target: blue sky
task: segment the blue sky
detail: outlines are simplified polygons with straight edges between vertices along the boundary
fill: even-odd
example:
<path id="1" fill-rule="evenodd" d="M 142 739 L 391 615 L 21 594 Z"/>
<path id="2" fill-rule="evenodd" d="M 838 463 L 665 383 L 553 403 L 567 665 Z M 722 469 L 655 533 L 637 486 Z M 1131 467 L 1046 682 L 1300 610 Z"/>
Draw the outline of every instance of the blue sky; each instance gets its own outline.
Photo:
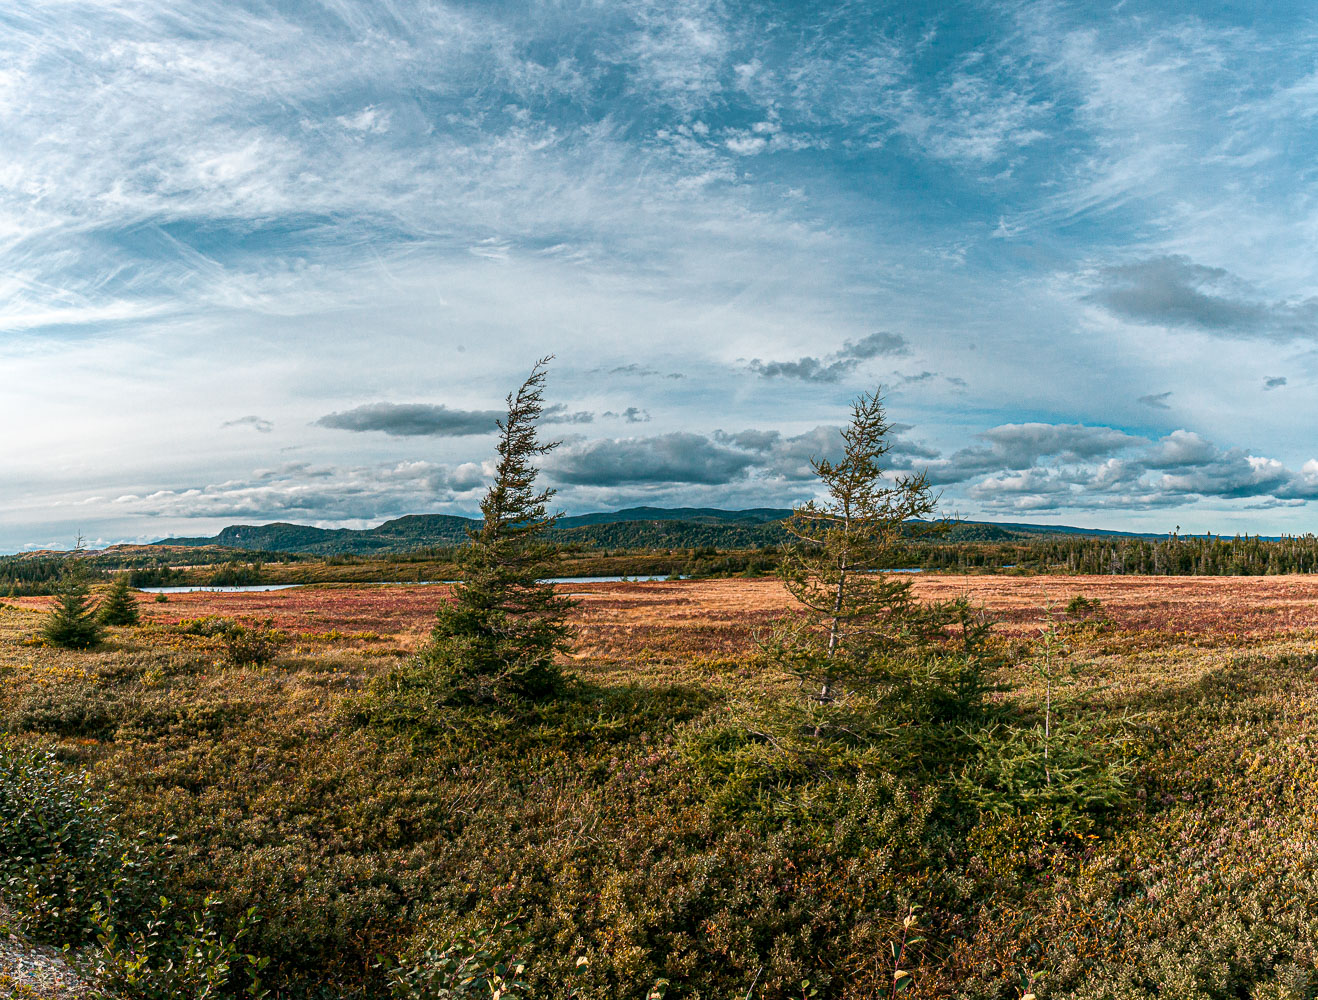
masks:
<path id="1" fill-rule="evenodd" d="M 0 550 L 207 533 L 228 523 L 282 520 L 353 527 L 419 511 L 474 512 L 493 449 L 490 416 L 539 355 L 553 352 L 547 429 L 565 442 L 544 467 L 569 512 L 637 504 L 773 506 L 809 497 L 808 457 L 827 453 L 851 397 L 882 384 L 896 430 L 894 465 L 926 469 L 963 516 L 1157 530 L 1308 531 L 1318 494 L 1317 363 L 1318 20 L 1302 5 L 1132 3 L 818 4 L 711 2 L 248 3 L 19 0 L 0 7 L 0 419 Z"/>

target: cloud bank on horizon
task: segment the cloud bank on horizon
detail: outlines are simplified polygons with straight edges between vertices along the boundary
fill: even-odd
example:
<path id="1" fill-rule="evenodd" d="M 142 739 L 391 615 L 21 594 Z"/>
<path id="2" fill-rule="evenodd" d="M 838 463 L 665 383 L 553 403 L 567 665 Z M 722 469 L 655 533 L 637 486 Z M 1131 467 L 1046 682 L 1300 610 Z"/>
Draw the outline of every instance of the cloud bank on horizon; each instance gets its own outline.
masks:
<path id="1" fill-rule="evenodd" d="M 781 505 L 810 496 L 809 457 L 829 453 L 850 398 L 881 383 L 899 429 L 892 457 L 898 468 L 926 468 L 961 515 L 1155 529 L 1307 531 L 1318 492 L 1315 373 L 1318 339 L 1318 205 L 1310 178 L 1318 140 L 1318 20 L 1305 5 L 1224 3 L 1191 15 L 1179 4 L 1130 2 L 1106 11 L 1085 3 L 818 5 L 720 0 L 623 0 L 608 4 L 429 2 L 304 4 L 16 0 L 0 9 L 0 293 L 0 548 L 203 533 L 240 519 L 356 526 L 415 511 L 473 512 L 487 472 L 501 399 L 549 351 L 552 432 L 564 442 L 544 468 L 570 511 L 638 504 Z"/>

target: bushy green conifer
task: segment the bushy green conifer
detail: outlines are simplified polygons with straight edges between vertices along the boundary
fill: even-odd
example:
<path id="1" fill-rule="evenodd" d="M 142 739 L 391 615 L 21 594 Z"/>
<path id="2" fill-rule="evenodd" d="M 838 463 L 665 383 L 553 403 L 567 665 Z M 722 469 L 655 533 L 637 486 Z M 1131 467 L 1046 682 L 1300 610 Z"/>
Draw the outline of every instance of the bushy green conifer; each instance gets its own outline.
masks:
<path id="1" fill-rule="evenodd" d="M 815 684 L 819 701 L 831 700 L 836 679 L 866 669 L 876 653 L 904 642 L 920 619 L 912 598 L 910 578 L 881 572 L 890 565 L 890 553 L 914 532 L 929 530 L 924 520 L 935 512 L 938 500 L 924 474 L 893 474 L 881 463 L 891 448 L 891 430 L 879 392 L 862 394 L 853 404 L 850 424 L 842 429 L 843 457 L 835 463 L 825 458 L 812 460 L 812 464 L 826 496 L 797 507 L 785 526 L 794 539 L 785 551 L 780 571 L 791 595 L 804 606 L 805 617 L 794 616 L 780 623 L 771 646 L 775 655 Z"/>
<path id="2" fill-rule="evenodd" d="M 109 590 L 99 605 L 97 619 L 101 624 L 109 626 L 118 626 L 137 625 L 140 620 L 140 613 L 136 601 L 130 591 L 127 573 L 120 573 L 116 577 Z"/>
<path id="3" fill-rule="evenodd" d="M 41 633 L 43 639 L 49 644 L 66 648 L 86 649 L 99 644 L 103 630 L 97 619 L 97 609 L 92 601 L 80 555 L 82 544 L 81 537 L 74 551 L 66 558 L 64 570 L 56 595 L 56 601 L 47 618 Z"/>
<path id="4" fill-rule="evenodd" d="M 496 476 L 480 507 L 485 522 L 459 554 L 462 581 L 454 585 L 450 600 L 440 607 L 431 642 L 421 657 L 434 671 L 446 701 L 464 703 L 496 702 L 520 698 L 539 699 L 556 693 L 564 679 L 555 657 L 569 648 L 570 629 L 565 617 L 575 602 L 559 596 L 545 579 L 556 573 L 560 548 L 544 538 L 559 516 L 547 514 L 554 489 L 536 490 L 536 459 L 552 450 L 558 442 L 540 443 L 535 425 L 541 413 L 546 367 L 551 358 L 539 360 L 522 386 L 507 398 L 508 412 L 500 427 Z"/>

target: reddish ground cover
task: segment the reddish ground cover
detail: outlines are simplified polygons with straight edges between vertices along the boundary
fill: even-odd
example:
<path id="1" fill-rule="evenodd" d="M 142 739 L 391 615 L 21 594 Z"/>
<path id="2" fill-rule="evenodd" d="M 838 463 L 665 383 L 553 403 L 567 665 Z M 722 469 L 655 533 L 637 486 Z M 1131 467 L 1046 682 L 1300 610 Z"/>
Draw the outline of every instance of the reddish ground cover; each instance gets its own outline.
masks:
<path id="1" fill-rule="evenodd" d="M 1118 629 L 1213 635 L 1277 635 L 1318 627 L 1318 576 L 1252 577 L 1009 576 L 927 575 L 914 578 L 916 593 L 923 599 L 948 599 L 965 594 L 1000 617 L 1004 631 L 1031 631 L 1051 604 L 1059 613 L 1076 594 L 1100 600 L 1106 615 Z M 669 651 L 714 652 L 743 645 L 751 629 L 792 606 L 780 583 L 772 579 L 573 584 L 561 588 L 582 602 L 577 614 L 585 650 L 660 645 Z M 301 633 L 378 633 L 410 646 L 429 630 L 435 607 L 448 589 L 441 586 L 395 585 L 344 585 L 237 594 L 197 592 L 170 595 L 167 604 L 141 598 L 145 620 L 165 625 L 204 615 L 273 620 L 278 627 Z M 16 602 L 28 606 L 43 606 L 48 599 L 32 598 Z"/>

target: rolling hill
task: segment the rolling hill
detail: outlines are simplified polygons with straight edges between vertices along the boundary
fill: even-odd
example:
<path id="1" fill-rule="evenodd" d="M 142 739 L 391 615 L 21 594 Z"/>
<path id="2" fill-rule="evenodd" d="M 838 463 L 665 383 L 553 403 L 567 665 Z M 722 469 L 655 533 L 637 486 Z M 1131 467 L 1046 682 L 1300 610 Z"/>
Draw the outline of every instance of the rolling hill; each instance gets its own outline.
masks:
<path id="1" fill-rule="evenodd" d="M 766 508 L 745 509 L 636 507 L 613 512 L 597 512 L 561 518 L 556 532 L 561 540 L 588 548 L 634 549 L 718 547 L 726 549 L 772 546 L 786 538 L 780 522 L 791 513 L 788 509 Z M 181 546 L 216 546 L 258 552 L 304 553 L 318 555 L 403 553 L 419 549 L 459 545 L 466 541 L 468 530 L 479 526 L 479 520 L 454 515 L 419 514 L 400 517 L 368 529 L 335 529 L 285 523 L 228 526 L 214 536 L 167 538 L 153 544 Z M 943 538 L 948 541 L 1003 541 L 1052 535 L 1077 535 L 1127 537 L 1161 537 L 1134 533 L 1064 526 L 958 521 Z"/>

